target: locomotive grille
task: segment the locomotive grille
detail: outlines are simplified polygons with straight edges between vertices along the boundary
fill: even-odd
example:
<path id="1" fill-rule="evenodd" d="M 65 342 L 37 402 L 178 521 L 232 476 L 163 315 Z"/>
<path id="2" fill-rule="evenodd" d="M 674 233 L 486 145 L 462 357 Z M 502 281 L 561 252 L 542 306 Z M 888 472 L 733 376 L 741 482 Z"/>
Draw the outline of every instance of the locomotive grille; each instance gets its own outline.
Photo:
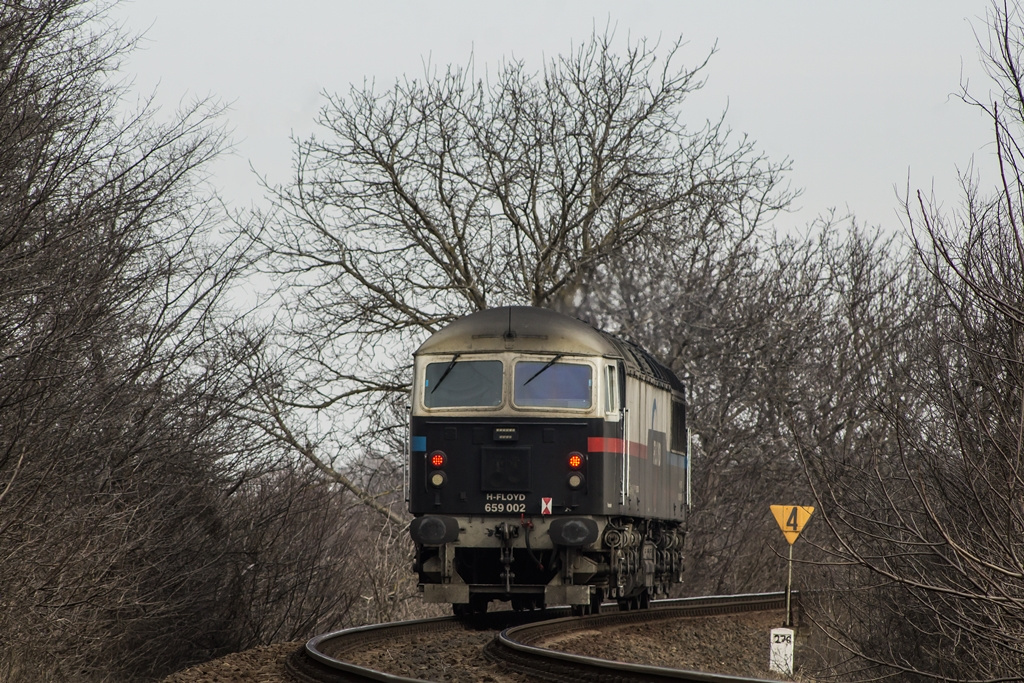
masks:
<path id="1" fill-rule="evenodd" d="M 529 492 L 530 447 L 483 447 L 481 451 L 481 470 L 482 478 L 481 487 L 483 491 L 510 492 Z"/>

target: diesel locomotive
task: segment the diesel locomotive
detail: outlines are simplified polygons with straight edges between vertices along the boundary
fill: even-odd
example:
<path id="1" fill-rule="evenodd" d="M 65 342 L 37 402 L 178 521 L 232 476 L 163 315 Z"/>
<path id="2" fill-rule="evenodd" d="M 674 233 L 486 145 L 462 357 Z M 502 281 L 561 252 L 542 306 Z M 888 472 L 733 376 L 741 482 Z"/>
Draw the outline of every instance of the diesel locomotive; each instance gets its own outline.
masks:
<path id="1" fill-rule="evenodd" d="M 637 345 L 605 333 L 580 320 L 544 308 L 502 307 L 479 312 L 458 320 L 429 337 L 415 352 L 411 403 L 408 496 L 415 553 L 414 566 L 425 601 L 452 604 L 456 615 L 483 612 L 491 600 L 510 601 L 516 610 L 571 604 L 575 613 L 587 613 L 609 597 L 625 609 L 638 608 L 682 580 L 684 538 L 690 502 L 690 462 L 684 385 L 672 372 Z"/>

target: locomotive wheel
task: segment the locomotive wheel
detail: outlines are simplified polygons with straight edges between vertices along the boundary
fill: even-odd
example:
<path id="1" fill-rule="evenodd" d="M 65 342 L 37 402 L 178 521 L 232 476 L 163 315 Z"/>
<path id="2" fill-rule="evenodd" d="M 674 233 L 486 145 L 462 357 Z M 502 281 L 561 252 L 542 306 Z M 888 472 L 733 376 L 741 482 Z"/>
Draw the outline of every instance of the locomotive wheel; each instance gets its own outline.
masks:
<path id="1" fill-rule="evenodd" d="M 626 611 L 642 609 L 648 609 L 650 606 L 650 595 L 646 588 L 639 593 L 633 596 L 619 599 L 618 603 L 620 611 Z"/>

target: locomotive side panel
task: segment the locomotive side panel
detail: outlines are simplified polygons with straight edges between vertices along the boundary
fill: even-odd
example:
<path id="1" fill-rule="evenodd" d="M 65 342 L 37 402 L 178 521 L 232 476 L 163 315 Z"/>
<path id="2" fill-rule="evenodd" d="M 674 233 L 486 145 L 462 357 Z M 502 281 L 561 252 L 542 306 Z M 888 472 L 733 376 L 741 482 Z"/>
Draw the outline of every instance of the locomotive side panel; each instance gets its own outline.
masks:
<path id="1" fill-rule="evenodd" d="M 685 495 L 686 455 L 673 450 L 674 443 L 685 443 L 686 435 L 676 435 L 672 429 L 685 428 L 685 424 L 673 425 L 672 406 L 674 400 L 681 405 L 682 399 L 674 399 L 671 391 L 630 377 L 627 381 L 624 443 L 618 452 L 610 453 L 619 463 L 616 485 L 620 493 L 618 503 L 611 508 L 616 514 L 680 521 L 685 520 L 687 510 Z"/>

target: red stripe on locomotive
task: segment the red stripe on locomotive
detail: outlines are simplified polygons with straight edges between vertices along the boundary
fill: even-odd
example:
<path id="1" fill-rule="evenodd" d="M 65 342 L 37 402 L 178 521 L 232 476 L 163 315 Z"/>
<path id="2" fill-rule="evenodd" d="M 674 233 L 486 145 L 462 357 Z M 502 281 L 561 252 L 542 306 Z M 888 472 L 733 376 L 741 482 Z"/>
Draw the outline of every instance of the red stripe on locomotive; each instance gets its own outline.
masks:
<path id="1" fill-rule="evenodd" d="M 622 454 L 624 451 L 624 440 L 618 438 L 596 437 L 588 437 L 588 453 L 609 453 Z M 648 449 L 646 445 L 633 441 L 629 441 L 629 456 L 645 459 L 648 457 Z"/>

